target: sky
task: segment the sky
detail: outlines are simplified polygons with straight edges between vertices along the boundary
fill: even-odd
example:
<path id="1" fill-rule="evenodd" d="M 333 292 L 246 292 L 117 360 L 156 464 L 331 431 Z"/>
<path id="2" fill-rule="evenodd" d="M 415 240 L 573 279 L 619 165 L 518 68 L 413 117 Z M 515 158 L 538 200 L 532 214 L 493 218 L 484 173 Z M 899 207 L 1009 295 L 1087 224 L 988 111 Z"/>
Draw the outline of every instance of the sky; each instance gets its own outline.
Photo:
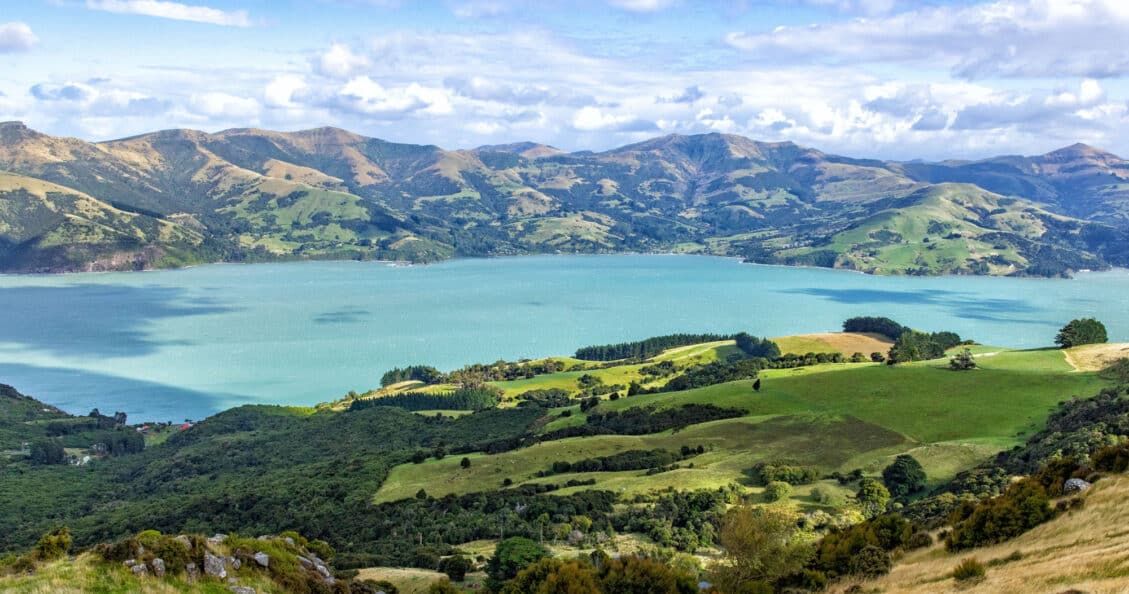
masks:
<path id="1" fill-rule="evenodd" d="M 20 120 L 43 132 L 99 141 L 173 127 L 213 131 L 240 126 L 292 130 L 330 125 L 389 140 L 459 148 L 531 140 L 570 150 L 603 150 L 665 134 L 730 133 L 767 141 L 791 141 L 833 153 L 888 159 L 974 158 L 1002 154 L 1037 154 L 1082 141 L 1129 157 L 1129 0 L 732 0 L 725 2 L 678 0 L 183 0 L 0 0 L 0 120 Z"/>

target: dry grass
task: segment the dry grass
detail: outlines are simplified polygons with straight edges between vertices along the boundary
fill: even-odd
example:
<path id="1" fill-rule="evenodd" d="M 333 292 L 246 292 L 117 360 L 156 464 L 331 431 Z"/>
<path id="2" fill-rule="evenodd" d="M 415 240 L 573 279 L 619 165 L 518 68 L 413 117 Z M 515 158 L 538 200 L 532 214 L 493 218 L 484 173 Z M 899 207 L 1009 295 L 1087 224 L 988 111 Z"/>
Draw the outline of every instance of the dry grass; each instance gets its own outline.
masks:
<path id="1" fill-rule="evenodd" d="M 1110 343 L 1108 344 L 1101 344 L 1085 345 L 1064 350 L 1063 352 L 1068 363 L 1077 371 L 1099 371 L 1117 359 L 1129 357 L 1129 343 Z"/>
<path id="2" fill-rule="evenodd" d="M 868 333 L 816 333 L 773 338 L 780 348 L 782 353 L 805 354 L 809 352 L 818 353 L 828 353 L 839 352 L 849 356 L 856 352 L 869 356 L 870 353 L 877 352 L 886 353 L 894 343 L 886 337 L 878 334 Z"/>
<path id="3" fill-rule="evenodd" d="M 1085 507 L 1058 518 L 1004 544 L 951 554 L 938 545 L 926 550 L 914 552 L 897 562 L 891 574 L 882 579 L 861 584 L 864 592 L 901 593 L 940 593 L 949 592 L 967 594 L 1004 592 L 1057 593 L 1076 590 L 1092 594 L 1129 593 L 1129 505 L 1124 505 L 1129 493 L 1129 474 L 1100 480 L 1086 497 Z M 974 584 L 959 585 L 950 575 L 961 559 L 973 557 L 986 564 L 994 560 L 1000 560 L 996 566 L 988 568 L 986 578 Z M 830 592 L 843 592 L 855 583 L 847 582 L 836 585 Z M 1007 557 L 1018 551 L 1023 557 L 1007 562 Z"/>
<path id="4" fill-rule="evenodd" d="M 401 594 L 421 594 L 427 592 L 430 586 L 447 578 L 445 574 L 435 571 L 411 568 L 373 567 L 361 569 L 355 579 L 359 580 L 364 579 L 379 581 L 387 581 L 395 585 Z M 481 589 L 481 583 L 485 576 L 481 573 L 467 574 L 467 581 L 456 586 L 472 585 L 475 589 Z M 489 551 L 492 555 L 493 548 Z"/>

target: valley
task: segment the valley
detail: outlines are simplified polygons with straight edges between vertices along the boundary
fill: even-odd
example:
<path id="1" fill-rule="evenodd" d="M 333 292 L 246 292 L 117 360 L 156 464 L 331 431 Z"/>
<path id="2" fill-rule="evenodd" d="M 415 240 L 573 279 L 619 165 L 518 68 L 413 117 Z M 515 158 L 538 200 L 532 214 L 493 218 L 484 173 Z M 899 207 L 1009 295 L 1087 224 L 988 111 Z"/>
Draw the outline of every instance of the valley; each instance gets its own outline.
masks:
<path id="1" fill-rule="evenodd" d="M 725 553 L 718 540 L 728 509 L 749 505 L 795 515 L 810 540 L 870 520 L 865 485 L 883 478 L 894 461 L 910 456 L 922 471 L 922 483 L 912 495 L 895 497 L 889 507 L 931 527 L 938 509 L 1002 493 L 1008 476 L 1068 443 L 1088 434 L 1082 453 L 1118 440 L 1121 422 L 1078 426 L 1076 415 L 1115 414 L 1122 402 L 1113 360 L 1100 357 L 1129 348 L 1121 343 L 1023 350 L 960 343 L 933 359 L 888 363 L 903 341 L 876 331 L 863 333 L 828 332 L 760 340 L 746 336 L 672 335 L 634 343 L 579 348 L 574 355 L 474 365 L 442 372 L 421 364 L 388 371 L 380 388 L 311 407 L 243 406 L 188 425 L 146 425 L 144 442 L 92 456 L 90 443 L 136 432 L 115 417 L 74 417 L 5 388 L 0 428 L 7 459 L 0 467 L 0 504 L 16 513 L 2 516 L 10 550 L 20 550 L 60 521 L 68 526 L 78 550 L 139 531 L 272 535 L 289 530 L 330 543 L 339 579 L 389 579 L 412 592 L 444 579 L 438 559 L 461 555 L 471 559 L 470 585 L 489 577 L 473 570 L 509 537 L 530 537 L 563 558 L 599 549 L 622 555 L 671 556 L 695 575 L 709 577 Z M 6 582 L 21 591 L 52 580 L 102 580 L 110 590 L 145 585 L 98 571 L 99 553 L 86 553 L 73 566 L 43 566 L 40 582 Z M 89 457 L 82 466 L 22 461 L 30 442 L 32 461 L 43 438 L 61 440 L 64 456 Z M 976 364 L 973 370 L 955 371 L 949 359 L 966 347 Z M 240 570 L 240 579 L 272 592 L 271 576 Z M 915 552 L 906 557 L 906 572 L 932 572 Z M 642 358 L 599 360 L 639 348 L 660 349 Z M 1092 575 L 1058 573 L 1065 584 Z M 1090 398 L 1104 390 L 1105 405 L 1089 406 Z M 28 495 L 45 490 L 60 494 L 56 499 Z M 933 340 L 962 340 L 939 332 Z"/>

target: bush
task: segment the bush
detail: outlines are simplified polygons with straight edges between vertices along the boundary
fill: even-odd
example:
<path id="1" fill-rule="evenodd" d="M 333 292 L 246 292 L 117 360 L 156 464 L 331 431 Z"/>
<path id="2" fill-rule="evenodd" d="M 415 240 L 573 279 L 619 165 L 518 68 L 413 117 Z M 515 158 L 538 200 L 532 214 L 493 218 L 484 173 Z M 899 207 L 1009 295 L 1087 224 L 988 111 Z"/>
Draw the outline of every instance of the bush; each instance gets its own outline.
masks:
<path id="1" fill-rule="evenodd" d="M 522 570 L 539 560 L 549 556 L 548 552 L 536 542 L 524 537 L 512 537 L 498 543 L 493 556 L 488 561 L 486 571 L 488 576 L 491 589 L 497 590 L 503 583 L 513 578 Z"/>
<path id="2" fill-rule="evenodd" d="M 949 364 L 950 369 L 956 371 L 962 371 L 975 369 L 977 365 L 970 349 L 965 348 L 959 353 L 951 358 Z"/>
<path id="3" fill-rule="evenodd" d="M 467 558 L 460 555 L 456 555 L 440 560 L 439 570 L 447 575 L 451 581 L 458 582 L 464 581 L 467 572 L 473 569 L 473 565 Z"/>
<path id="4" fill-rule="evenodd" d="M 924 489 L 926 484 L 926 473 L 918 461 L 909 454 L 897 455 L 894 461 L 882 471 L 883 481 L 891 496 L 895 498 L 903 498 Z"/>
<path id="5" fill-rule="evenodd" d="M 67 527 L 61 527 L 40 537 L 34 549 L 35 557 L 40 560 L 48 561 L 60 558 L 66 555 L 70 550 L 72 543 L 72 537 Z"/>
<path id="6" fill-rule="evenodd" d="M 1097 451 L 1091 456 L 1091 462 L 1094 469 L 1099 471 L 1120 473 L 1129 470 L 1129 443 L 1123 443 L 1116 445 L 1108 446 Z"/>
<path id="7" fill-rule="evenodd" d="M 430 585 L 427 590 L 427 594 L 462 594 L 461 590 L 453 585 L 449 580 L 445 579 L 438 582 L 436 582 Z"/>
<path id="8" fill-rule="evenodd" d="M 1106 328 L 1101 322 L 1093 318 L 1074 319 L 1061 329 L 1055 338 L 1055 343 L 1064 348 L 1087 344 L 1106 343 L 1108 340 Z"/>
<path id="9" fill-rule="evenodd" d="M 953 528 L 946 540 L 947 547 L 952 551 L 993 544 L 1012 538 L 1052 518 L 1054 514 L 1046 488 L 1036 478 L 1027 478 L 1010 485 L 1002 496 L 975 503 L 964 503 L 954 511 L 951 520 Z"/>
<path id="10" fill-rule="evenodd" d="M 986 571 L 984 564 L 973 558 L 966 558 L 959 563 L 953 571 L 952 576 L 957 582 L 965 582 L 983 579 L 985 577 Z"/>
<path id="11" fill-rule="evenodd" d="M 852 575 L 870 578 L 878 577 L 889 573 L 892 567 L 892 559 L 888 552 L 877 546 L 867 545 L 857 552 L 850 561 L 848 571 Z"/>
<path id="12" fill-rule="evenodd" d="M 788 483 L 781 481 L 773 481 L 768 484 L 765 489 L 764 494 L 765 501 L 770 502 L 775 502 L 789 497 L 792 491 L 791 487 Z"/>
<path id="13" fill-rule="evenodd" d="M 771 482 L 780 481 L 793 485 L 807 485 L 819 479 L 819 471 L 813 467 L 784 463 L 773 463 L 761 462 L 754 466 L 750 472 L 759 483 L 766 485 Z"/>
<path id="14" fill-rule="evenodd" d="M 32 442 L 30 449 L 30 463 L 37 465 L 52 465 L 65 463 L 65 452 L 61 441 L 54 439 L 42 439 Z"/>

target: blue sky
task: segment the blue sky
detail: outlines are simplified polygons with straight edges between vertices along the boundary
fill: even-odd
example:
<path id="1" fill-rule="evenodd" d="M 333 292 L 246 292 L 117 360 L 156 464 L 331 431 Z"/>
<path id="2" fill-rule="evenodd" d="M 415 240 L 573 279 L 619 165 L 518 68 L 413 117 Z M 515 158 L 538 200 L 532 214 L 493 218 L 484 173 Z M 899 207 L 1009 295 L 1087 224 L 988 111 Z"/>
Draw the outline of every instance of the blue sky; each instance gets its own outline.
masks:
<path id="1" fill-rule="evenodd" d="M 790 140 L 832 152 L 882 158 L 967 158 L 1006 153 L 1039 153 L 1081 140 L 1129 156 L 1129 43 L 1129 2 L 1118 0 L 1018 0 L 934 2 L 895 0 L 754 0 L 722 2 L 679 0 L 583 0 L 551 3 L 519 0 L 28 0 L 0 2 L 0 120 L 18 119 L 46 132 L 98 140 L 181 126 L 209 131 L 248 126 L 290 130 L 329 124 L 394 141 L 432 143 L 451 148 L 533 139 L 569 150 L 600 150 L 668 133 L 727 132 L 765 140 Z"/>

